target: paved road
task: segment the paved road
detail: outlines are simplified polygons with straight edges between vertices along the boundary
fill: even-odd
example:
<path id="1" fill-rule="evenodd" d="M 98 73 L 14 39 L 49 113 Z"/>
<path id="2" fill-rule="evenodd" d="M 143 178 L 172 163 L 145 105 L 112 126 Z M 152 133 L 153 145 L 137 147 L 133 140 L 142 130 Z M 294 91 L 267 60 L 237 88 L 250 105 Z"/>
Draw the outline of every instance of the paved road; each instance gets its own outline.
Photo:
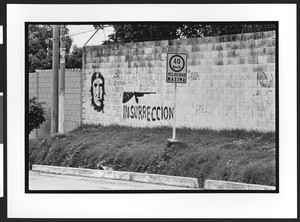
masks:
<path id="1" fill-rule="evenodd" d="M 29 189 L 32 190 L 169 190 L 190 189 L 188 188 L 178 187 L 172 186 L 153 184 L 127 181 L 106 179 L 91 178 L 75 176 L 61 175 L 53 174 L 41 173 L 30 171 L 29 176 Z"/>

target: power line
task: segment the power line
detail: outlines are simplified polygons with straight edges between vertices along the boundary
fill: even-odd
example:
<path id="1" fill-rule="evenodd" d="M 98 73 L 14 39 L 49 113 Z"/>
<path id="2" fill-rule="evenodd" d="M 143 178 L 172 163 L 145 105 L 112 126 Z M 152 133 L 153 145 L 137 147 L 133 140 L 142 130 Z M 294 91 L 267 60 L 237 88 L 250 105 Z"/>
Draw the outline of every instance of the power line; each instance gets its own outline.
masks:
<path id="1" fill-rule="evenodd" d="M 92 39 L 95 34 L 101 29 L 99 27 L 95 32 L 88 40 L 84 45 L 85 46 L 90 40 L 91 39 Z"/>
<path id="2" fill-rule="evenodd" d="M 73 34 L 69 35 L 69 34 L 63 36 L 65 37 L 69 36 L 69 37 L 82 34 L 87 33 L 92 31 L 96 31 L 95 30 L 96 29 L 91 30 L 83 32 Z M 55 40 L 57 39 L 50 38 L 50 40 Z"/>
<path id="3" fill-rule="evenodd" d="M 67 36 L 69 36 L 69 37 L 82 34 L 87 33 L 92 31 L 96 31 L 95 30 L 96 29 L 91 30 L 83 32 L 72 34 Z"/>
<path id="4" fill-rule="evenodd" d="M 65 36 L 69 36 L 69 37 L 77 35 L 83 34 L 94 31 L 96 30 L 94 29 L 92 30 L 91 30 L 83 32 L 75 33 L 70 35 L 70 34 L 65 35 Z M 105 27 L 104 28 L 100 28 L 98 29 L 103 29 L 103 31 Z M 51 40 L 56 40 L 52 38 L 51 38 Z M 110 26 L 105 26 L 108 27 Z"/>
<path id="5" fill-rule="evenodd" d="M 85 31 L 86 32 L 77 33 L 69 35 L 70 36 L 78 35 L 81 34 L 93 31 L 96 29 L 94 28 L 93 30 Z M 96 28 L 99 29 L 103 29 L 104 31 L 104 28 L 109 27 L 111 26 L 109 25 L 105 26 L 100 27 L 102 28 Z"/>

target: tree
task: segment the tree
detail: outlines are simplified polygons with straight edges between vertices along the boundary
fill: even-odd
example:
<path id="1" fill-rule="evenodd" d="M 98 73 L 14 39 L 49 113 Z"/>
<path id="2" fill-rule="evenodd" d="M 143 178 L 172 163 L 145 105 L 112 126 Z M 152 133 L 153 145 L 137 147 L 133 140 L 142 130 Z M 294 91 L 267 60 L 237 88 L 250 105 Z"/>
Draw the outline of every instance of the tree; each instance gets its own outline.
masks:
<path id="1" fill-rule="evenodd" d="M 46 111 L 44 107 L 43 108 L 43 103 L 37 101 L 35 97 L 33 97 L 33 98 L 29 100 L 29 112 L 28 121 L 29 133 L 35 129 L 36 129 L 40 128 L 43 123 L 46 119 L 45 118 Z"/>
<path id="2" fill-rule="evenodd" d="M 120 23 L 116 24 L 111 24 L 114 28 L 114 33 L 108 36 L 110 38 L 102 44 L 136 42 L 156 40 L 164 40 L 182 38 L 190 38 L 212 36 L 224 35 L 231 34 L 237 34 L 249 32 L 254 32 L 270 30 L 275 30 L 275 24 L 253 24 L 247 23 L 243 24 L 231 23 L 218 23 L 214 24 L 210 23 L 204 24 L 206 23 Z M 102 28 L 106 26 L 102 24 L 94 24 L 94 28 Z"/>
<path id="3" fill-rule="evenodd" d="M 82 68 L 82 62 L 83 48 L 77 47 L 75 44 L 71 53 L 72 54 L 66 55 L 66 67 L 67 69 L 76 68 Z"/>
<path id="4" fill-rule="evenodd" d="M 33 72 L 37 69 L 51 69 L 52 67 L 52 27 L 49 25 L 36 25 L 30 24 L 28 27 L 28 41 L 29 65 L 28 63 L 29 68 L 29 72 Z M 67 35 L 69 30 L 65 28 L 66 39 L 65 37 L 66 43 L 66 53 L 69 54 L 72 43 L 72 38 Z"/>

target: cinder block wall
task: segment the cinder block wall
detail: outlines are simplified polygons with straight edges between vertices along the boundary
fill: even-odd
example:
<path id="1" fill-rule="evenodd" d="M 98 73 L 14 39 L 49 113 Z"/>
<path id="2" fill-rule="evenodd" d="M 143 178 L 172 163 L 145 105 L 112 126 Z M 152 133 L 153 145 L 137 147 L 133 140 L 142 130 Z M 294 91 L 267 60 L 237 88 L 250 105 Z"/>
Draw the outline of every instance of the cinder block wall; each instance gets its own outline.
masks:
<path id="1" fill-rule="evenodd" d="M 188 77 L 186 84 L 178 84 L 177 99 L 177 125 L 181 127 L 188 127 L 195 128 L 210 127 L 214 129 L 235 128 L 266 130 L 275 131 L 275 68 L 276 40 L 275 31 L 201 38 L 166 41 L 157 41 L 86 47 L 84 48 L 83 79 L 83 123 L 117 124 L 122 125 L 147 127 L 158 126 L 171 126 L 173 117 L 173 100 L 174 84 L 166 83 L 166 65 L 167 53 L 187 53 Z M 95 110 L 91 103 L 91 79 L 94 72 L 101 72 L 105 80 L 105 92 L 103 112 Z M 124 92 L 155 92 L 155 94 L 146 94 L 137 101 L 133 98 L 124 104 L 122 100 Z"/>
<path id="2" fill-rule="evenodd" d="M 81 81 L 82 77 L 82 73 L 81 69 L 69 69 L 71 70 L 66 70 L 65 93 L 65 124 L 64 128 L 66 132 L 68 132 L 79 126 L 81 123 L 82 114 L 81 116 L 82 109 L 82 83 Z"/>
<path id="3" fill-rule="evenodd" d="M 51 120 L 51 115 L 52 93 L 52 71 L 50 70 L 45 70 L 43 71 L 37 71 L 34 73 L 29 73 L 29 99 L 36 97 L 38 102 L 44 102 L 44 106 L 46 109 L 46 120 L 39 130 L 35 130 L 30 134 L 30 138 L 44 137 L 50 134 Z"/>
<path id="4" fill-rule="evenodd" d="M 39 130 L 36 130 L 30 134 L 30 138 L 44 137 L 50 135 L 51 129 L 51 118 L 52 96 L 52 77 L 53 73 L 52 70 L 39 70 L 34 73 L 29 73 L 29 98 L 36 97 L 39 102 L 45 102 L 44 106 L 46 109 L 46 121 Z M 65 119 L 64 128 L 65 132 L 71 131 L 75 128 L 80 125 L 81 121 L 81 112 L 82 108 L 81 100 L 82 102 L 81 79 L 81 69 L 67 69 L 65 75 Z"/>

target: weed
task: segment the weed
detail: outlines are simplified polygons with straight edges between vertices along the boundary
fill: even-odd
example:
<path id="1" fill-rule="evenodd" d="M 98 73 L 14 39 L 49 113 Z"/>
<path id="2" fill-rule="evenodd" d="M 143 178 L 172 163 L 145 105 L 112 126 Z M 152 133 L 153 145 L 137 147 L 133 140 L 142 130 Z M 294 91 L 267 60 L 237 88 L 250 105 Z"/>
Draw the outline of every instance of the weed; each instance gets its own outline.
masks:
<path id="1" fill-rule="evenodd" d="M 102 169 L 102 166 L 111 168 L 115 170 L 154 173 L 198 178 L 199 183 L 202 187 L 206 179 L 215 179 L 266 185 L 276 185 L 275 156 L 275 133 L 241 130 L 222 130 L 178 128 L 177 135 L 180 142 L 172 143 L 166 142 L 173 130 L 169 127 L 143 128 L 128 127 L 113 125 L 109 126 L 95 125 L 82 125 L 69 133 L 37 140 L 29 140 L 29 159 L 30 163 L 50 165 L 78 167 L 96 169 Z"/>

